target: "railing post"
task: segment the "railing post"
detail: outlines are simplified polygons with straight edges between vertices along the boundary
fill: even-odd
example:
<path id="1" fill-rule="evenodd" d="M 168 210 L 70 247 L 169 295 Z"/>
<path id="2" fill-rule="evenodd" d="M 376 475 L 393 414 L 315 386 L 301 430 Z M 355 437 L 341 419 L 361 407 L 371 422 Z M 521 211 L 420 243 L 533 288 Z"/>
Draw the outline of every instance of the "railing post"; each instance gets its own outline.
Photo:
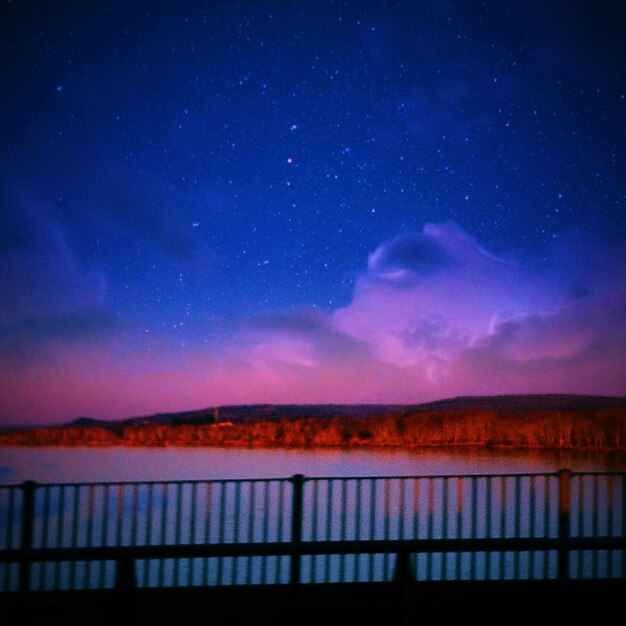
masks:
<path id="1" fill-rule="evenodd" d="M 398 602 L 399 619 L 398 624 L 401 626 L 405 626 L 416 623 L 413 614 L 413 603 L 414 599 L 411 587 L 411 583 L 415 581 L 415 574 L 412 567 L 409 552 L 403 551 L 397 554 L 393 577 L 393 582 L 398 593 L 399 591 Z"/>
<path id="2" fill-rule="evenodd" d="M 115 588 L 119 590 L 130 590 L 136 588 L 136 584 L 135 563 L 133 559 L 129 558 L 123 558 L 117 561 L 116 566 Z"/>
<path id="3" fill-rule="evenodd" d="M 32 481 L 24 481 L 22 485 L 23 496 L 21 526 L 21 535 L 20 546 L 22 551 L 27 551 L 32 549 L 33 541 L 34 513 L 34 503 L 36 482 Z M 28 591 L 30 587 L 30 582 L 31 564 L 30 560 L 23 560 L 20 566 L 20 576 L 19 587 L 20 591 Z"/>
<path id="4" fill-rule="evenodd" d="M 302 538 L 303 491 L 304 477 L 302 474 L 296 474 L 291 479 L 293 486 L 292 509 L 291 543 L 294 550 L 291 556 L 290 579 L 290 584 L 299 584 L 301 575 L 301 556 L 298 552 L 298 548 Z"/>
<path id="5" fill-rule="evenodd" d="M 557 577 L 562 580 L 569 578 L 569 550 L 566 545 L 570 537 L 570 513 L 571 491 L 571 470 L 567 469 L 563 469 L 558 472 L 559 484 L 559 506 L 558 529 L 558 535 L 561 545 L 558 551 L 558 564 Z"/>
<path id="6" fill-rule="evenodd" d="M 393 582 L 397 584 L 406 584 L 415 581 L 415 574 L 411 564 L 410 553 L 402 551 L 397 554 L 393 577 Z"/>

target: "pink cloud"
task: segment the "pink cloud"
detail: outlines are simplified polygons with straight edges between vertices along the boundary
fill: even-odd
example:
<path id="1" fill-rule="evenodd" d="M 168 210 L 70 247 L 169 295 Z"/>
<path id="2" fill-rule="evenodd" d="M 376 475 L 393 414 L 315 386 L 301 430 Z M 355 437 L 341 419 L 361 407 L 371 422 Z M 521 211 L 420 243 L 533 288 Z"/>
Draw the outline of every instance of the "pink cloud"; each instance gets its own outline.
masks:
<path id="1" fill-rule="evenodd" d="M 398 365 L 419 364 L 433 373 L 442 372 L 450 361 L 459 358 L 463 351 L 479 343 L 491 334 L 498 325 L 511 319 L 556 311 L 562 303 L 557 289 L 542 277 L 533 275 L 518 264 L 488 253 L 472 238 L 455 224 L 429 225 L 420 233 L 400 237 L 383 244 L 369 256 L 368 271 L 358 280 L 353 300 L 350 305 L 334 314 L 334 322 L 345 334 L 367 341 L 379 358 Z"/>
<path id="2" fill-rule="evenodd" d="M 350 305 L 327 314 L 313 309 L 274 315 L 253 321 L 220 349 L 178 348 L 157 337 L 153 352 L 133 350 L 126 333 L 76 342 L 58 334 L 36 361 L 17 368 L 5 363 L 0 381 L 1 411 L 5 421 L 61 421 L 80 415 L 109 418 L 192 409 L 221 404 L 270 403 L 414 403 L 459 395 L 515 393 L 579 393 L 621 395 L 626 394 L 626 289 L 621 282 L 626 270 L 625 250 L 607 251 L 583 239 L 566 240 L 543 252 L 544 262 L 525 264 L 487 252 L 476 240 L 455 224 L 428 224 L 423 231 L 386 241 L 369 255 L 367 268 L 358 278 Z"/>

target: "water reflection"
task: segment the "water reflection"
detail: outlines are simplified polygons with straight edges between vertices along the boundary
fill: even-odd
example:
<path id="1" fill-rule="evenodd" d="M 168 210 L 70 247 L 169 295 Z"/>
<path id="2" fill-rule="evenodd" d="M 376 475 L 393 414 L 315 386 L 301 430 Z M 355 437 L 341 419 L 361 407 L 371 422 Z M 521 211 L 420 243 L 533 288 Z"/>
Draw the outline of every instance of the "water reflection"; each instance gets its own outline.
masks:
<path id="1" fill-rule="evenodd" d="M 234 556 L 244 544 L 283 544 L 303 540 L 313 549 L 300 561 L 302 582 L 340 582 L 392 580 L 399 544 L 370 546 L 360 555 L 362 544 L 340 553 L 346 542 L 416 540 L 421 544 L 411 544 L 413 575 L 419 580 L 553 578 L 559 575 L 559 544 L 545 544 L 561 535 L 563 506 L 568 512 L 566 537 L 623 537 L 626 530 L 626 480 L 623 474 L 583 474 L 569 472 L 395 477 L 354 477 L 114 483 L 63 483 L 0 487 L 0 547 L 5 550 L 20 548 L 25 519 L 32 519 L 29 535 L 33 549 L 107 548 L 90 562 L 35 562 L 27 575 L 30 589 L 103 588 L 115 585 L 115 567 L 107 560 L 115 546 L 193 546 L 192 557 L 160 558 L 135 555 L 132 564 L 141 586 L 289 583 L 291 558 L 279 551 L 268 557 Z M 613 577 L 626 575 L 624 550 L 596 548 L 567 553 L 572 577 Z M 16 590 L 20 577 L 15 565 L 0 566 L 0 590 Z M 468 547 L 467 540 L 509 540 L 506 546 Z M 545 540 L 539 544 L 512 547 L 510 540 Z M 218 558 L 211 546 L 229 547 L 230 552 Z M 209 547 L 200 559 L 197 546 Z M 330 545 L 315 555 L 316 546 Z"/>
<path id="2" fill-rule="evenodd" d="M 43 482 L 58 482 L 204 480 L 244 478 L 280 478 L 300 473 L 306 476 L 394 476 L 552 472 L 566 467 L 575 471 L 626 471 L 626 451 L 606 453 L 587 451 L 516 450 L 473 448 L 428 448 L 406 451 L 399 450 L 275 449 L 219 448 L 34 448 L 0 447 L 0 463 L 5 471 L 0 473 L 0 484 L 16 484 L 28 479 Z"/>

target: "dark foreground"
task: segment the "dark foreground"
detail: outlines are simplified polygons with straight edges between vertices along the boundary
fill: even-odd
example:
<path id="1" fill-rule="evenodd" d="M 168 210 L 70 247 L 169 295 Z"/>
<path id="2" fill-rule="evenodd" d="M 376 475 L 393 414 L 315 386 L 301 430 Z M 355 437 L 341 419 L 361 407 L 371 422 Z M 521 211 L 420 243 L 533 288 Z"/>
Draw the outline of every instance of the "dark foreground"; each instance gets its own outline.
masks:
<path id="1" fill-rule="evenodd" d="M 252 586 L 169 589 L 142 589 L 131 591 L 36 592 L 27 594 L 0 594 L 0 622 L 7 625 L 86 626 L 145 625 L 217 625 L 328 626 L 348 624 L 367 626 L 474 624 L 524 624 L 530 626 L 542 624 L 591 626 L 618 623 L 623 619 L 626 588 L 626 580 L 598 581 L 513 581 L 413 583 L 404 587 L 388 583 L 372 583 L 287 586 Z"/>

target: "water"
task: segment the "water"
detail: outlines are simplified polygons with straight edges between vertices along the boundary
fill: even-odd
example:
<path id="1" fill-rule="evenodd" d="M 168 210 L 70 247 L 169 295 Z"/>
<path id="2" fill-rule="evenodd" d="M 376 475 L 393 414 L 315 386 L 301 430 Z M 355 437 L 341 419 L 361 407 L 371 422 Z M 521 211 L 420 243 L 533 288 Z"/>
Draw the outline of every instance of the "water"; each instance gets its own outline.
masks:
<path id="1" fill-rule="evenodd" d="M 568 467 L 572 472 L 570 534 L 581 537 L 620 536 L 625 532 L 626 481 L 622 476 L 599 475 L 583 476 L 575 472 L 623 472 L 626 468 L 626 455 L 571 452 L 468 449 L 372 450 L 199 449 L 195 448 L 0 448 L 0 507 L 0 547 L 19 548 L 23 490 L 10 487 L 31 479 L 37 482 L 33 503 L 33 548 L 49 548 L 192 545 L 202 546 L 280 543 L 292 539 L 292 509 L 295 491 L 290 476 L 304 474 L 301 529 L 304 542 L 420 539 L 427 540 L 542 538 L 554 540 L 559 534 L 559 478 L 553 473 Z M 133 563 L 140 586 L 288 583 L 291 577 L 289 556 L 207 556 L 203 557 L 138 559 Z M 410 556 L 415 577 L 421 580 L 505 578 L 555 578 L 558 574 L 558 550 L 552 549 L 518 551 L 428 551 Z M 395 554 L 356 554 L 303 555 L 301 562 L 302 582 L 391 580 L 395 565 Z M 116 562 L 100 558 L 90 562 L 33 563 L 29 576 L 31 589 L 98 588 L 115 584 Z M 573 577 L 626 576 L 624 550 L 572 550 L 568 559 Z M 0 565 L 0 589 L 16 590 L 21 576 L 18 565 Z"/>
<path id="2" fill-rule="evenodd" d="M 395 476 L 553 472 L 565 467 L 575 471 L 626 471 L 626 452 L 604 453 L 581 451 L 521 450 L 491 450 L 480 448 L 456 448 L 403 450 L 279 449 L 214 448 L 114 448 L 0 447 L 0 484 L 17 484 L 27 480 L 46 482 L 149 481 L 263 478 L 281 478 L 300 473 L 310 477 L 333 476 Z"/>

